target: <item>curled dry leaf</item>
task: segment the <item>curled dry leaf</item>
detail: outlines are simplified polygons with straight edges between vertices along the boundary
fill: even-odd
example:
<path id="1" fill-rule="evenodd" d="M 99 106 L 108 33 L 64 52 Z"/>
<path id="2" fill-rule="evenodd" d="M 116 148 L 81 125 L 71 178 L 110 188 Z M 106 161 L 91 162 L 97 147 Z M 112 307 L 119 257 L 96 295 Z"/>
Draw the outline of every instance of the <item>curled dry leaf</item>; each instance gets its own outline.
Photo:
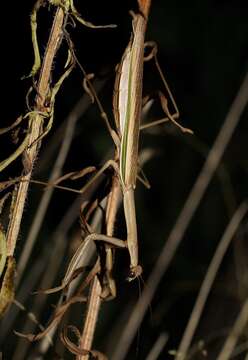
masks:
<path id="1" fill-rule="evenodd" d="M 107 360 L 106 356 L 100 352 L 95 350 L 88 350 L 80 348 L 80 347 L 70 340 L 68 335 L 68 331 L 71 330 L 77 338 L 79 343 L 80 337 L 80 333 L 78 329 L 74 326 L 68 326 L 63 328 L 63 330 L 60 334 L 60 338 L 62 342 L 68 350 L 72 353 L 76 355 L 92 355 L 94 359 L 103 360 Z"/>

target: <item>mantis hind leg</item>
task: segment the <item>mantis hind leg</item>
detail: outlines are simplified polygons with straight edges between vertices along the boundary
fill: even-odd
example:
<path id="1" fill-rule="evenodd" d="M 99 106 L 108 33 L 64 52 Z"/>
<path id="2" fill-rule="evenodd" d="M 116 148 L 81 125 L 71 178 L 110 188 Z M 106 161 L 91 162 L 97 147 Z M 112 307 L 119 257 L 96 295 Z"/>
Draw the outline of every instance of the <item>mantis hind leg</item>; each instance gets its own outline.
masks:
<path id="1" fill-rule="evenodd" d="M 157 44 L 151 41 L 145 43 L 145 48 L 151 48 L 151 52 L 146 56 L 144 57 L 144 61 L 149 61 L 154 58 L 155 65 L 168 95 L 169 99 L 173 106 L 174 110 L 172 113 L 169 109 L 168 101 L 165 95 L 160 91 L 158 91 L 158 97 L 160 101 L 163 110 L 166 116 L 165 118 L 161 119 L 145 124 L 140 127 L 140 130 L 161 124 L 170 121 L 179 128 L 182 132 L 193 133 L 190 129 L 184 127 L 175 120 L 178 119 L 180 114 L 175 100 L 163 73 L 157 58 Z M 146 102 L 149 101 L 149 96 L 146 100 Z"/>

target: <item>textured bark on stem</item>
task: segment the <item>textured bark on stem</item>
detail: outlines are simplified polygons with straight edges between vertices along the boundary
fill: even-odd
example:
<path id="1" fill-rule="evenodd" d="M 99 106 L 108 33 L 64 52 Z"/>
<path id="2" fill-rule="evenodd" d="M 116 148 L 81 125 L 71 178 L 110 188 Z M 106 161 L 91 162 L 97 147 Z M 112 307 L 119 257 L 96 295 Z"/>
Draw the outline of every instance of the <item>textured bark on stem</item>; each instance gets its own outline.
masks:
<path id="1" fill-rule="evenodd" d="M 39 142 L 33 143 L 41 135 L 42 129 L 43 116 L 39 113 L 44 109 L 46 97 L 49 89 L 49 81 L 50 79 L 53 61 L 59 47 L 61 39 L 64 19 L 64 12 L 62 8 L 58 8 L 55 15 L 43 62 L 37 87 L 37 95 L 35 101 L 35 106 L 34 110 L 38 111 L 30 125 L 29 130 L 30 134 L 28 144 L 27 154 L 31 165 L 29 173 L 23 177 L 23 180 L 20 184 L 17 193 L 16 199 L 11 216 L 8 228 L 7 237 L 7 252 L 8 256 L 13 256 L 19 232 L 25 202 L 27 195 L 29 185 L 29 181 L 31 177 L 34 164 L 38 152 L 39 146 Z"/>

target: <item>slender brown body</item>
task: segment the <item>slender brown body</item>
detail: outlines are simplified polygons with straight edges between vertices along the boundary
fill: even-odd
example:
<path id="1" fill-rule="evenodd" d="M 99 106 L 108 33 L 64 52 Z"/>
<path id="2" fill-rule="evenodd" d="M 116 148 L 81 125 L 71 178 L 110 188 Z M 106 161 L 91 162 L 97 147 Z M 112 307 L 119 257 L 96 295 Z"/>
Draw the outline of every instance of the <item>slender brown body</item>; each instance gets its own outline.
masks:
<path id="1" fill-rule="evenodd" d="M 144 49 L 144 39 L 147 21 L 141 14 L 136 14 L 133 19 L 133 35 L 125 51 L 117 71 L 115 86 L 114 106 L 115 118 L 120 139 L 119 156 L 119 161 L 120 175 L 122 187 L 124 208 L 127 230 L 127 244 L 130 256 L 130 274 L 129 279 L 131 280 L 141 274 L 142 270 L 138 263 L 138 247 L 134 192 L 136 184 L 138 157 L 139 134 L 142 98 L 143 67 Z"/>

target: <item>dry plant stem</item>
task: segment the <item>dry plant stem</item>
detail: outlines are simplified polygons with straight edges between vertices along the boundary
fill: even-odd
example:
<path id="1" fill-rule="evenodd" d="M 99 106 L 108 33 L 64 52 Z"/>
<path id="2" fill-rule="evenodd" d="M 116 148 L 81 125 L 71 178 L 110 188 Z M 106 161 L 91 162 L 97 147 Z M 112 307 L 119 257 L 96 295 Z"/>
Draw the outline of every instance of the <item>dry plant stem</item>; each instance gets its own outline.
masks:
<path id="1" fill-rule="evenodd" d="M 87 312 L 86 317 L 84 323 L 84 327 L 82 335 L 80 339 L 80 348 L 87 350 L 91 350 L 94 334 L 99 313 L 100 309 L 101 301 L 101 285 L 97 277 L 95 276 L 93 280 L 92 285 L 90 291 L 89 300 L 87 306 Z M 82 355 L 77 357 L 77 360 L 84 360 L 89 359 L 89 355 Z"/>
<path id="2" fill-rule="evenodd" d="M 145 17 L 147 18 L 148 16 L 151 4 L 151 0 L 138 0 L 139 5 L 140 9 Z"/>
<path id="3" fill-rule="evenodd" d="M 34 145 L 27 149 L 27 154 L 30 160 L 31 166 L 33 167 L 38 151 L 38 143 L 33 142 L 41 135 L 43 118 L 39 113 L 44 109 L 45 101 L 49 88 L 49 83 L 53 61 L 60 43 L 64 18 L 64 13 L 62 8 L 58 8 L 55 15 L 43 62 L 38 83 L 37 90 L 38 94 L 35 101 L 36 102 L 35 109 L 37 112 L 30 126 L 29 132 L 30 132 L 28 145 Z M 7 252 L 9 256 L 13 256 L 19 231 L 25 202 L 32 172 L 32 170 L 23 178 L 27 181 L 22 182 L 19 186 L 15 204 L 11 217 L 8 229 L 7 238 Z"/>
<path id="4" fill-rule="evenodd" d="M 240 117 L 248 101 L 248 73 L 247 73 L 235 99 L 229 111 L 222 127 L 211 149 L 204 165 L 193 187 L 171 232 L 148 280 L 147 284 L 139 300 L 133 310 L 117 345 L 111 360 L 122 360 L 126 355 L 137 330 L 142 320 L 158 286 L 160 281 L 170 264 L 182 239 L 185 232 L 215 172 L 220 162 L 224 152 L 237 125 Z"/>
<path id="5" fill-rule="evenodd" d="M 101 286 L 99 280 L 95 275 L 91 289 L 87 306 L 87 310 L 86 317 L 82 334 L 80 341 L 80 348 L 87 350 L 91 350 L 92 345 L 93 341 L 94 333 L 100 309 L 101 301 Z M 108 197 L 107 211 L 106 216 L 106 221 L 107 235 L 112 237 L 114 229 L 114 225 L 118 208 L 120 203 L 120 188 L 118 178 L 115 176 L 113 176 L 112 185 L 111 191 Z M 81 355 L 83 356 L 78 356 L 78 360 L 87 360 L 89 355 Z M 108 251 L 108 248 L 105 249 Z"/>
<path id="6" fill-rule="evenodd" d="M 224 345 L 218 357 L 217 356 L 217 360 L 229 360 L 235 347 L 238 339 L 245 330 L 247 326 L 248 320 L 248 299 L 247 299 L 244 304 L 238 316 L 230 333 L 226 340 Z"/>
<path id="7" fill-rule="evenodd" d="M 166 344 L 168 340 L 168 334 L 164 333 L 161 333 L 154 344 L 154 345 L 150 351 L 147 357 L 146 356 L 146 360 L 155 360 L 158 358 Z"/>
<path id="8" fill-rule="evenodd" d="M 227 227 L 221 239 L 210 264 L 205 277 L 202 284 L 197 298 L 188 323 L 184 332 L 181 342 L 179 346 L 178 353 L 175 360 L 184 360 L 187 355 L 190 345 L 201 316 L 208 296 L 211 289 L 216 276 L 217 272 L 229 245 L 248 209 L 247 203 L 242 203 L 235 213 Z"/>

